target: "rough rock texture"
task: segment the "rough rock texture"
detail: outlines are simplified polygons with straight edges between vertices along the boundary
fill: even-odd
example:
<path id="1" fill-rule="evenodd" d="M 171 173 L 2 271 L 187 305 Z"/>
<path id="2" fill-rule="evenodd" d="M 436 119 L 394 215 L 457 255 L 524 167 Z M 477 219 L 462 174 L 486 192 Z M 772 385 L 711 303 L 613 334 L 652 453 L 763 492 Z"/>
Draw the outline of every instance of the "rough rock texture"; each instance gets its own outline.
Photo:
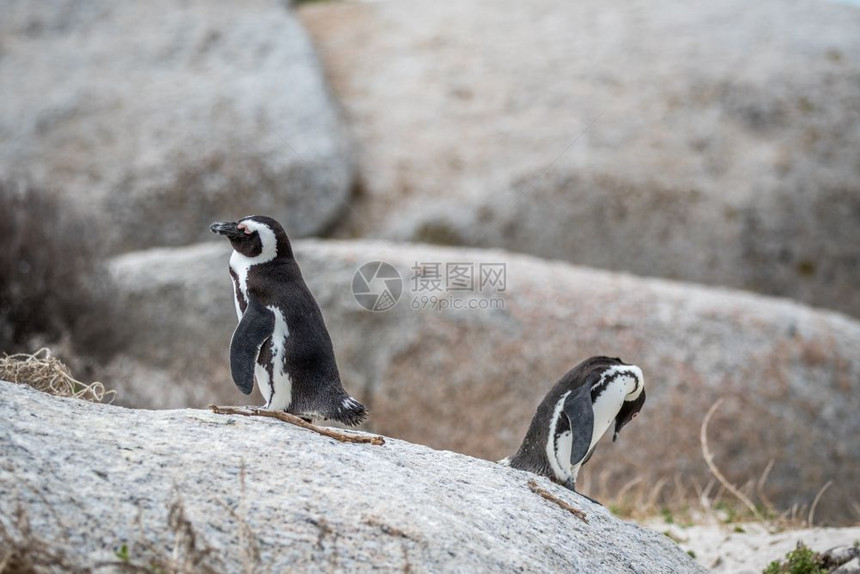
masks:
<path id="1" fill-rule="evenodd" d="M 305 7 L 299 13 L 314 37 L 359 144 L 364 195 L 352 216 L 352 234 L 510 249 L 595 267 L 756 290 L 860 315 L 860 162 L 860 9 L 830 2 L 766 0 L 751 5 L 743 0 L 705 4 L 647 0 L 567 2 L 563 0 L 440 2 L 419 0 L 409 2 L 323 3 Z"/>
<path id="2" fill-rule="evenodd" d="M 21 386 L 0 382 L 0 455 L 0 519 L 7 528 L 19 502 L 25 509 L 37 534 L 58 546 L 67 546 L 77 563 L 87 565 L 113 557 L 114 549 L 126 544 L 132 564 L 144 558 L 140 537 L 171 555 L 174 538 L 168 531 L 167 508 L 179 498 L 195 532 L 198 549 L 208 543 L 222 560 L 217 571 L 263 571 L 360 571 L 468 572 L 691 572 L 704 571 L 665 536 L 613 518 L 606 510 L 545 481 L 542 486 L 588 513 L 588 524 L 535 494 L 526 485 L 531 475 L 483 461 L 390 439 L 382 446 L 344 444 L 277 421 L 217 415 L 204 411 L 137 411 L 50 397 Z M 249 557 L 250 539 L 259 551 L 259 563 Z"/>
<path id="3" fill-rule="evenodd" d="M 307 35 L 284 3 L 268 0 L 246 2 L 161 0 L 139 3 L 98 0 L 14 0 L 4 3 L 0 31 L 0 173 L 4 177 L 23 177 L 74 200 L 92 216 L 93 224 L 103 223 L 112 250 L 181 244 L 203 239 L 212 220 L 260 211 L 285 221 L 297 236 L 326 230 L 340 214 L 352 188 L 352 164 L 344 134 Z"/>
<path id="4" fill-rule="evenodd" d="M 642 366 L 649 397 L 641 416 L 622 433 L 617 444 L 603 444 L 585 470 L 583 486 L 604 482 L 615 490 L 636 475 L 648 493 L 657 478 L 696 480 L 702 487 L 710 477 L 700 453 L 699 429 L 706 410 L 720 397 L 727 399 L 711 421 L 710 440 L 718 466 L 738 485 L 759 478 L 770 460 L 776 462 L 764 492 L 781 506 L 808 504 L 827 479 L 835 481 L 818 506 L 818 521 L 853 518 L 851 505 L 860 493 L 860 346 L 860 324 L 844 316 L 762 296 L 602 272 L 495 251 L 392 245 L 379 242 L 296 241 L 296 256 L 329 324 L 345 387 L 370 408 L 372 429 L 398 438 L 496 460 L 515 451 L 541 398 L 563 373 L 590 354 L 608 354 Z M 112 269 L 132 332 L 126 360 L 117 360 L 107 380 L 121 384 L 120 397 L 129 404 L 152 407 L 199 406 L 215 401 L 233 405 L 244 398 L 228 378 L 227 349 L 236 322 L 227 267 L 229 244 L 220 242 L 173 250 L 151 250 L 114 259 Z M 436 262 L 506 263 L 507 291 L 464 296 L 465 303 L 500 300 L 503 308 L 461 311 L 421 309 L 426 293 L 414 292 L 413 265 Z M 350 291 L 354 273 L 366 261 L 384 260 L 396 266 L 404 281 L 404 296 L 392 310 L 374 313 L 360 308 Z M 452 291 L 444 299 L 458 299 L 461 295 Z M 158 369 L 151 380 L 146 368 Z"/>

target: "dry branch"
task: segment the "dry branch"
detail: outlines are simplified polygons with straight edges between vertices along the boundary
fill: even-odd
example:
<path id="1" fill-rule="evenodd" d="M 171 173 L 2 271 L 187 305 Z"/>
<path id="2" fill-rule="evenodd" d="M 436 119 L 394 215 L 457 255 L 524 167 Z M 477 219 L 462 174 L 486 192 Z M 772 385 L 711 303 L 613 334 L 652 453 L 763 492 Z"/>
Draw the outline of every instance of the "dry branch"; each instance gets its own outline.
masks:
<path id="1" fill-rule="evenodd" d="M 721 398 L 714 403 L 708 411 L 702 423 L 700 434 L 700 440 L 702 452 L 706 463 L 708 467 L 723 487 L 740 500 L 751 512 L 759 521 L 764 521 L 754 504 L 738 489 L 725 478 L 714 463 L 713 456 L 708 447 L 707 438 L 707 426 L 710 419 L 716 410 L 722 403 L 723 399 Z"/>
<path id="2" fill-rule="evenodd" d="M 274 411 L 251 407 L 237 407 L 208 405 L 215 414 L 228 414 L 247 416 L 257 416 L 273 418 L 307 429 L 322 435 L 342 442 L 357 443 L 368 443 L 374 445 L 385 445 L 384 437 L 377 435 L 366 436 L 350 434 L 319 426 L 309 423 L 297 416 L 281 411 Z"/>
<path id="3" fill-rule="evenodd" d="M 815 511 L 820 500 L 825 491 L 832 485 L 833 481 L 829 480 L 828 482 L 824 484 L 815 497 L 812 503 L 808 514 L 807 523 L 808 527 L 811 528 L 813 527 Z"/>
<path id="4" fill-rule="evenodd" d="M 775 507 L 765 495 L 763 487 L 774 465 L 775 460 L 771 459 L 763 472 L 756 485 L 756 492 L 758 497 L 764 506 L 771 515 L 777 514 L 776 513 Z"/>
<path id="5" fill-rule="evenodd" d="M 572 514 L 586 523 L 588 523 L 587 515 L 582 511 L 576 508 L 542 488 L 533 480 L 529 480 L 528 485 L 531 490 L 545 499 L 551 501 Z"/>

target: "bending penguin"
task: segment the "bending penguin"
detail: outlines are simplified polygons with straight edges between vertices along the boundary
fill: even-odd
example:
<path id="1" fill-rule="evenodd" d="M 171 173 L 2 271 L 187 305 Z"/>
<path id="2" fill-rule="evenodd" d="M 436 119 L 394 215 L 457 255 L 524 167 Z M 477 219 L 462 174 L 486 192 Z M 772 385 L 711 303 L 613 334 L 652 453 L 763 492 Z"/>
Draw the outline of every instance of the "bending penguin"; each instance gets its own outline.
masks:
<path id="1" fill-rule="evenodd" d="M 585 360 L 565 374 L 553 387 L 540 404 L 517 454 L 500 462 L 512 467 L 545 476 L 574 491 L 579 470 L 591 457 L 599 440 L 614 422 L 613 443 L 622 428 L 638 415 L 645 401 L 644 379 L 640 367 L 626 364 L 617 358 L 598 356 Z"/>
<path id="2" fill-rule="evenodd" d="M 237 222 L 215 222 L 210 227 L 211 231 L 229 238 L 233 248 L 229 266 L 234 287 L 235 303 L 239 323 L 233 334 L 230 346 L 230 367 L 233 381 L 244 394 L 251 394 L 255 378 L 266 403 L 265 408 L 285 411 L 307 419 L 327 419 L 354 426 L 363 422 L 367 415 L 366 408 L 343 389 L 330 338 L 318 305 L 304 281 L 287 235 L 280 224 L 272 218 L 261 216 L 248 216 Z"/>

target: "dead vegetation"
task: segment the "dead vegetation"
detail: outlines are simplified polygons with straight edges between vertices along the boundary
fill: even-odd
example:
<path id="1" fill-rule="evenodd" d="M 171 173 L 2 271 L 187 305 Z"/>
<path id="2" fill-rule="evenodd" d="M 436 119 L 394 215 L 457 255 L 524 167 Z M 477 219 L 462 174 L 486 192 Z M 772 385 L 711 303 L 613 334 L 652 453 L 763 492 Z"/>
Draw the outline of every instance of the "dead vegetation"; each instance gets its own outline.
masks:
<path id="1" fill-rule="evenodd" d="M 122 541 L 115 550 L 113 559 L 96 562 L 90 566 L 82 563 L 83 557 L 74 553 L 74 543 L 64 534 L 57 537 L 45 538 L 32 527 L 30 518 L 19 493 L 13 517 L 0 516 L 0 574 L 13 574 L 55 572 L 88 574 L 101 571 L 154 574 L 216 574 L 227 571 L 222 558 L 223 552 L 212 547 L 195 527 L 187 512 L 183 498 L 177 490 L 168 506 L 164 534 L 156 534 L 154 539 L 146 535 L 142 515 L 137 516 L 138 535 L 134 541 Z M 256 536 L 242 516 L 247 511 L 244 507 L 244 470 L 242 476 L 242 498 L 238 509 L 227 509 L 239 526 L 239 554 L 242 560 L 242 572 L 260 572 L 260 556 Z M 50 510 L 59 532 L 68 533 L 60 517 Z M 153 531 L 151 523 L 148 530 Z"/>
<path id="2" fill-rule="evenodd" d="M 712 417 L 723 402 L 719 400 L 710 407 L 701 424 L 699 437 L 701 453 L 713 477 L 704 484 L 688 478 L 681 472 L 650 482 L 635 476 L 614 492 L 608 486 L 608 470 L 596 476 L 586 471 L 581 476 L 582 490 L 601 501 L 617 515 L 644 523 L 661 516 L 666 524 L 690 525 L 715 522 L 729 524 L 748 522 L 760 522 L 772 531 L 814 527 L 817 506 L 833 483 L 832 479 L 825 482 L 808 505 L 797 504 L 781 509 L 776 507 L 766 494 L 766 482 L 776 461 L 770 460 L 758 477 L 748 480 L 740 486 L 733 484 L 719 469 L 709 445 L 708 427 Z M 860 506 L 855 505 L 853 509 L 856 519 L 860 521 Z"/>
<path id="3" fill-rule="evenodd" d="M 6 517 L 0 516 L 0 574 L 47 572 L 67 572 L 72 573 L 87 572 L 90 570 L 79 567 L 64 548 L 53 540 L 48 540 L 39 535 L 32 527 L 27 513 L 19 499 L 16 504 L 13 515 Z"/>
<path id="4" fill-rule="evenodd" d="M 69 367 L 53 355 L 49 349 L 43 348 L 32 354 L 3 355 L 0 359 L 0 380 L 31 386 L 35 389 L 55 396 L 75 398 L 95 402 L 104 402 L 106 398 L 110 403 L 115 396 L 115 391 L 106 389 L 101 382 L 84 383 L 74 378 L 71 373 Z"/>
<path id="5" fill-rule="evenodd" d="M 532 492 L 534 492 L 543 498 L 557 505 L 563 509 L 569 512 L 584 522 L 588 524 L 587 514 L 584 512 L 572 506 L 563 500 L 557 497 L 539 486 L 535 480 L 528 480 L 528 486 Z"/>

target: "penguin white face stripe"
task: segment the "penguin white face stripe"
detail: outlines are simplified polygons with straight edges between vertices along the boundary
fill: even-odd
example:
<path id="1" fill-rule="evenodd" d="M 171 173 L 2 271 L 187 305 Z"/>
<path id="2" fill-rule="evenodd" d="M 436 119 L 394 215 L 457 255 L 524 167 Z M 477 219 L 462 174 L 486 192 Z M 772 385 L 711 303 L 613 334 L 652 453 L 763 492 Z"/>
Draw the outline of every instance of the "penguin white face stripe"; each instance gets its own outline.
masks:
<path id="1" fill-rule="evenodd" d="M 230 268 L 235 272 L 240 289 L 244 296 L 247 298 L 247 280 L 248 272 L 251 266 L 272 261 L 277 257 L 277 240 L 274 231 L 265 224 L 250 219 L 244 220 L 238 225 L 244 226 L 245 230 L 252 232 L 256 231 L 259 235 L 262 247 L 260 254 L 253 257 L 248 257 L 234 250 L 230 258 Z"/>
<path id="2" fill-rule="evenodd" d="M 640 368 L 632 364 L 629 368 L 629 370 L 635 378 L 635 385 L 632 391 L 629 391 L 626 400 L 636 400 L 641 394 L 644 387 L 644 376 Z"/>
<path id="3" fill-rule="evenodd" d="M 624 384 L 625 394 L 625 400 L 635 400 L 639 396 L 643 387 L 644 378 L 641 370 L 638 366 L 632 365 L 621 365 L 611 367 L 604 372 L 599 380 L 592 388 L 592 396 L 595 403 L 607 387 L 613 385 L 620 378 Z"/>

